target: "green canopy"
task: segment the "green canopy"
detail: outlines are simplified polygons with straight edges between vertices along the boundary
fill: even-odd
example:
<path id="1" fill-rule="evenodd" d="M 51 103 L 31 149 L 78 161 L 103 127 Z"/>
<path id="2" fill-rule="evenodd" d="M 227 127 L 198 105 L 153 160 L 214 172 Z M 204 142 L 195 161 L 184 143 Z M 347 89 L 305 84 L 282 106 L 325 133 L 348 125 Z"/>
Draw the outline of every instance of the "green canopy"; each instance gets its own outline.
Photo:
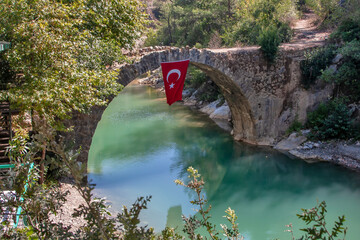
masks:
<path id="1" fill-rule="evenodd" d="M 0 41 L 0 51 L 2 51 L 10 48 L 11 44 L 12 43 L 8 42 Z"/>

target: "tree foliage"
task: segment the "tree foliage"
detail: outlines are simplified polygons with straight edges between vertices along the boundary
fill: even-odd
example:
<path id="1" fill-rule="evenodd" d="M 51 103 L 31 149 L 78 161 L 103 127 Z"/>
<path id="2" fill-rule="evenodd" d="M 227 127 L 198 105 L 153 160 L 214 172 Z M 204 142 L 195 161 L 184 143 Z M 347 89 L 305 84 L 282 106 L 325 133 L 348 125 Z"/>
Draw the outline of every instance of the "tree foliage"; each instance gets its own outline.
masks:
<path id="1" fill-rule="evenodd" d="M 278 31 L 274 26 L 270 26 L 264 29 L 263 29 L 258 38 L 258 42 L 261 47 L 260 49 L 262 52 L 265 58 L 266 59 L 271 63 L 275 61 L 278 50 L 278 48 L 280 44 L 280 39 L 278 35 Z"/>
<path id="2" fill-rule="evenodd" d="M 342 46 L 337 49 L 336 52 L 341 57 L 341 61 L 342 62 L 338 63 L 336 70 L 330 66 L 323 70 L 320 78 L 326 82 L 335 84 L 336 88 L 336 97 L 345 97 L 351 102 L 356 102 L 360 100 L 360 40 L 357 40 L 355 36 L 355 38 L 349 42 L 345 42 Z M 350 35 L 345 35 L 348 37 Z"/>
<path id="3" fill-rule="evenodd" d="M 232 46 L 236 44 L 257 44 L 257 37 L 263 28 L 273 24 L 279 31 L 280 38 L 282 42 L 289 41 L 291 37 L 291 30 L 288 24 L 290 18 L 294 18 L 296 14 L 295 4 L 289 0 L 284 1 L 274 0 L 269 1 L 261 0 L 250 1 L 230 0 L 217 0 L 195 1 L 177 0 L 173 1 L 167 0 L 159 0 L 155 2 L 160 10 L 160 20 L 161 24 L 157 33 L 158 43 L 165 45 L 174 45 L 179 46 L 190 45 L 188 46 L 218 47 L 222 45 Z"/>
<path id="4" fill-rule="evenodd" d="M 323 70 L 324 70 L 330 65 L 332 61 L 335 56 L 335 46 L 329 45 L 321 48 L 317 48 L 312 50 L 307 51 L 305 54 L 305 58 L 304 60 L 300 62 L 300 66 L 302 75 L 302 84 L 303 84 L 305 88 L 309 88 L 310 86 L 314 84 L 318 77 L 321 76 Z"/>
<path id="5" fill-rule="evenodd" d="M 330 230 L 326 225 L 325 215 L 327 211 L 326 207 L 326 203 L 327 202 L 323 201 L 317 204 L 314 208 L 308 209 L 302 209 L 302 214 L 297 214 L 298 218 L 304 221 L 308 225 L 313 222 L 313 225 L 306 228 L 300 229 L 306 233 L 306 235 L 299 239 L 325 239 L 332 240 L 337 239 L 338 235 L 343 234 L 343 239 L 345 239 L 347 229 L 344 225 L 345 220 L 345 216 L 338 217 L 338 221 L 335 221 L 334 227 Z"/>
<path id="6" fill-rule="evenodd" d="M 58 1 L 41 0 L 37 1 L 21 0 L 5 0 L 0 2 L 0 39 L 11 42 L 12 47 L 1 56 L 3 61 L 9 62 L 10 70 L 16 74 L 7 86 L 7 91 L 1 92 L 1 100 L 8 100 L 22 110 L 33 110 L 53 124 L 55 123 L 55 119 L 62 119 L 68 117 L 70 112 L 74 110 L 84 112 L 94 105 L 100 105 L 106 103 L 106 96 L 117 93 L 122 87 L 115 81 L 116 73 L 107 70 L 106 66 L 111 64 L 115 61 L 125 61 L 120 49 L 126 47 L 131 47 L 142 29 L 145 21 L 140 4 L 137 0 L 101 1 L 88 0 Z"/>
<path id="7" fill-rule="evenodd" d="M 193 46 L 198 42 L 205 45 L 209 42 L 211 36 L 216 30 L 220 30 L 222 26 L 226 24 L 226 20 L 233 14 L 223 9 L 230 4 L 230 12 L 234 2 L 230 0 L 224 0 L 216 1 L 212 0 L 202 1 L 192 1 L 178 0 L 176 1 L 165 1 L 161 3 L 161 19 L 162 25 L 160 29 L 159 40 L 165 45 L 189 45 Z"/>
<path id="8" fill-rule="evenodd" d="M 352 129 L 352 122 L 350 116 L 350 112 L 346 105 L 342 101 L 338 100 L 334 100 L 324 104 L 320 104 L 316 110 L 308 114 L 308 120 L 306 126 L 312 129 L 312 137 L 322 140 L 338 138 L 336 139 L 347 139 L 353 137 L 355 133 Z"/>

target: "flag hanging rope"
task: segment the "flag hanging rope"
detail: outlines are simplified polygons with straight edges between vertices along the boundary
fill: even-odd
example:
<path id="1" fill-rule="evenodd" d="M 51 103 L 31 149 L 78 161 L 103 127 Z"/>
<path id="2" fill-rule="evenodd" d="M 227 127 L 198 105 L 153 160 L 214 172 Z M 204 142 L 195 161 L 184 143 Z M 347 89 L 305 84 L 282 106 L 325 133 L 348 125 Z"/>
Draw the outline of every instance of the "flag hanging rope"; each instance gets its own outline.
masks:
<path id="1" fill-rule="evenodd" d="M 184 61 L 169 62 L 165 62 L 161 63 L 162 72 L 164 81 L 165 91 L 167 99 L 167 103 L 170 105 L 177 101 L 182 100 L 182 93 L 187 70 L 190 60 L 182 60 Z"/>

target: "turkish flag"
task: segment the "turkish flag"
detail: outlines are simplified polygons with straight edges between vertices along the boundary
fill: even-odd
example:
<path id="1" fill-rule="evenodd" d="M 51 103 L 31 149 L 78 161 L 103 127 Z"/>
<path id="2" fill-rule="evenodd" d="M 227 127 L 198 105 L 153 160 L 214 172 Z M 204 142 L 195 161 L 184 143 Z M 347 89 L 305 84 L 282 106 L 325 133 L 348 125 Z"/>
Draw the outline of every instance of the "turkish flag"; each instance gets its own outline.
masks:
<path id="1" fill-rule="evenodd" d="M 182 93 L 187 70 L 190 60 L 182 60 L 184 61 L 168 62 L 161 63 L 162 70 L 165 88 L 165 91 L 167 99 L 167 103 L 170 105 L 177 101 L 182 100 Z"/>

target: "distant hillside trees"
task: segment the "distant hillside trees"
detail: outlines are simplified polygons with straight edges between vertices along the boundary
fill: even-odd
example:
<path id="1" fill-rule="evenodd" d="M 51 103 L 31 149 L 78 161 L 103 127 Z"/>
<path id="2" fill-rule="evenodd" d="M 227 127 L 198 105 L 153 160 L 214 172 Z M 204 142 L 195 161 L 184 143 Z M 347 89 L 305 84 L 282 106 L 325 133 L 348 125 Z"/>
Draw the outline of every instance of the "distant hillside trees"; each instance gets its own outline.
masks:
<path id="1" fill-rule="evenodd" d="M 202 0 L 198 1 L 178 0 L 157 0 L 154 4 L 158 7 L 160 14 L 160 24 L 158 28 L 155 42 L 153 32 L 151 40 L 148 45 L 155 44 L 181 46 L 185 45 L 203 47 L 219 47 L 224 45 L 229 46 L 248 44 L 257 44 L 258 37 L 264 29 L 270 26 L 277 29 L 281 42 L 286 42 L 290 40 L 292 33 L 289 24 L 291 19 L 296 18 L 297 11 L 294 1 L 288 0 L 256 0 L 252 1 L 232 0 Z"/>

